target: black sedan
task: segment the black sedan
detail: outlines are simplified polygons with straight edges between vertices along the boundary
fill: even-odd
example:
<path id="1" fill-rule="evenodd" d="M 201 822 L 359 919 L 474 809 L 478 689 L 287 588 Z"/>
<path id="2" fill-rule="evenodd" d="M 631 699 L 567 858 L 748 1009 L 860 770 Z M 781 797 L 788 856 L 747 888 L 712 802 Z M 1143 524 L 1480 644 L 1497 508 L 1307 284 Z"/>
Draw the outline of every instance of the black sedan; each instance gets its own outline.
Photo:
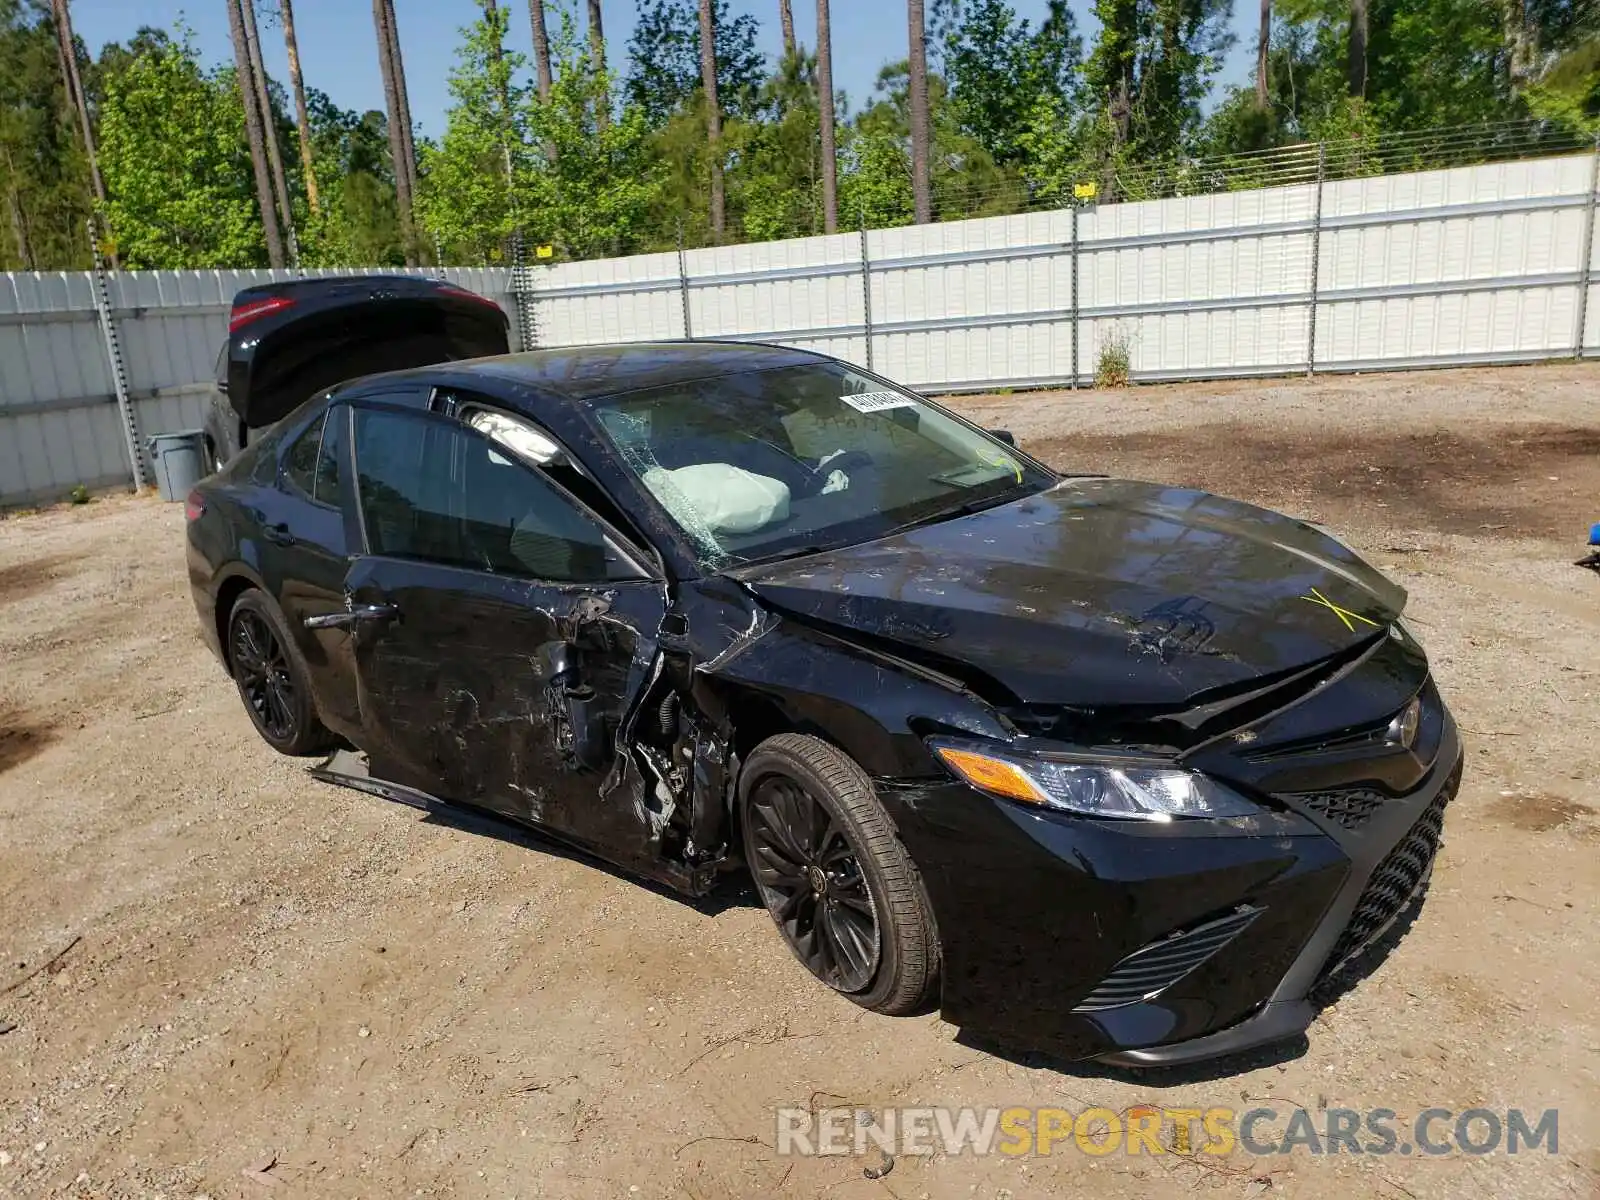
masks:
<path id="1" fill-rule="evenodd" d="M 939 1009 L 972 1034 L 1015 1048 L 1139 1065 L 1191 1062 L 1299 1034 L 1321 989 L 1368 949 L 1424 892 L 1463 752 L 1422 650 L 1400 619 L 1405 594 L 1332 537 L 1300 521 L 1192 490 L 1057 472 L 938 406 L 852 365 L 793 349 L 739 343 L 681 342 L 544 351 L 440 363 L 324 389 L 277 422 L 188 498 L 188 567 L 201 622 L 263 739 L 286 755 L 328 755 L 319 777 L 415 803 L 490 809 L 692 896 L 747 868 L 784 941 L 819 981 L 880 1014 Z"/>

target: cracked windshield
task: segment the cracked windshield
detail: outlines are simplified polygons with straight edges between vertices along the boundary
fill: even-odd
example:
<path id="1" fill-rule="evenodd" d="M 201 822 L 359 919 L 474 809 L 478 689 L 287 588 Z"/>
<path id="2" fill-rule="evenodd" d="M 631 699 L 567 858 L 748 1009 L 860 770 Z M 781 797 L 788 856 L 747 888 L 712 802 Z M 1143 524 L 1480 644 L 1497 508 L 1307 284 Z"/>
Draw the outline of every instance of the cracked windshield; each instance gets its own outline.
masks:
<path id="1" fill-rule="evenodd" d="M 1050 479 L 997 440 L 966 425 L 912 395 L 838 365 L 820 364 L 738 374 L 620 395 L 596 403 L 597 424 L 662 507 L 693 542 L 703 566 L 714 567 L 825 550 L 991 506 L 1046 487 Z"/>

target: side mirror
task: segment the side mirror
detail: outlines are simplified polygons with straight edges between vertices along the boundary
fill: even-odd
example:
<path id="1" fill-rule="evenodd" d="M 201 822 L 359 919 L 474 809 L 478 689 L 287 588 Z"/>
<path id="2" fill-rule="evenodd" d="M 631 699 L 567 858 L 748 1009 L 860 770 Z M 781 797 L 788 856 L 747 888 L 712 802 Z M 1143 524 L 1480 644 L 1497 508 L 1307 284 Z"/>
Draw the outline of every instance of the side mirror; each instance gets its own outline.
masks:
<path id="1" fill-rule="evenodd" d="M 1014 448 L 1016 445 L 1016 440 L 1014 435 L 1011 431 L 1003 429 L 990 429 L 986 431 L 993 437 L 1005 444 Z"/>

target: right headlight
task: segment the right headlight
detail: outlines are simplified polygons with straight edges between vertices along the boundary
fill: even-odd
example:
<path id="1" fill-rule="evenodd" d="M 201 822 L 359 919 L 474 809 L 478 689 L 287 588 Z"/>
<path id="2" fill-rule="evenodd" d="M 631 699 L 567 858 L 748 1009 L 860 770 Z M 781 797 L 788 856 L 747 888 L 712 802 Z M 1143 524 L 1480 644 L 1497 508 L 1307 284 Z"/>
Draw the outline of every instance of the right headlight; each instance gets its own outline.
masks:
<path id="1" fill-rule="evenodd" d="M 1176 768 L 1057 759 L 1000 751 L 986 744 L 933 739 L 927 744 L 956 777 L 983 791 L 1017 801 L 1095 817 L 1170 821 L 1176 818 L 1225 818 L 1251 816 L 1261 811 L 1257 805 L 1225 785 L 1205 775 Z"/>

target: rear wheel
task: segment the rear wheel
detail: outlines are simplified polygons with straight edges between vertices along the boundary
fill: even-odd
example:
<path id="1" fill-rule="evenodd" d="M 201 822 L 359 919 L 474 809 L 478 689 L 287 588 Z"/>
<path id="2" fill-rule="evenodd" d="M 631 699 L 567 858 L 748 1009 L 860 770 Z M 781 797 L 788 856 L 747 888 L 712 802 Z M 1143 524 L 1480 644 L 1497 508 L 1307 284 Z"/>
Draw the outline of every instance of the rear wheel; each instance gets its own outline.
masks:
<path id="1" fill-rule="evenodd" d="M 820 980 L 862 1006 L 891 1016 L 924 1010 L 938 989 L 939 944 L 930 906 L 919 875 L 865 774 L 846 754 L 815 737 L 785 733 L 762 742 L 750 755 L 740 776 L 745 853 L 759 894 L 793 953 Z"/>
<path id="2" fill-rule="evenodd" d="M 286 755 L 309 756 L 331 749 L 332 739 L 317 717 L 306 682 L 306 671 L 278 613 L 261 591 L 249 589 L 238 598 L 229 617 L 227 647 L 229 667 L 250 718 L 265 742 Z"/>

